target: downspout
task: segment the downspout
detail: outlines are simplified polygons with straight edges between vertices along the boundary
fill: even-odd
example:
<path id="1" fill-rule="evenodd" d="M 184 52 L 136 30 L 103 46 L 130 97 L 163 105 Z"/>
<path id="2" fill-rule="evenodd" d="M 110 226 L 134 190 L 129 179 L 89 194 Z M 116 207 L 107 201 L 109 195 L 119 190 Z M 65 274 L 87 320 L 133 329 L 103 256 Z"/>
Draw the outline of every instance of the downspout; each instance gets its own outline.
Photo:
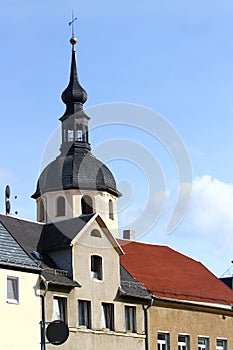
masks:
<path id="1" fill-rule="evenodd" d="M 45 287 L 45 290 L 43 294 L 41 296 L 40 294 L 41 300 L 41 316 L 42 318 L 40 323 L 41 333 L 41 350 L 46 350 L 45 332 L 45 327 L 46 323 L 45 318 L 45 297 L 48 290 L 48 283 L 44 277 L 42 276 L 40 276 L 43 283 Z"/>
<path id="2" fill-rule="evenodd" d="M 149 305 L 145 306 L 146 305 L 143 305 L 144 315 L 145 334 L 146 338 L 145 336 L 145 350 L 149 350 L 149 335 L 148 318 L 148 310 L 153 304 L 153 299 L 154 299 L 152 295 L 151 298 L 149 302 Z"/>

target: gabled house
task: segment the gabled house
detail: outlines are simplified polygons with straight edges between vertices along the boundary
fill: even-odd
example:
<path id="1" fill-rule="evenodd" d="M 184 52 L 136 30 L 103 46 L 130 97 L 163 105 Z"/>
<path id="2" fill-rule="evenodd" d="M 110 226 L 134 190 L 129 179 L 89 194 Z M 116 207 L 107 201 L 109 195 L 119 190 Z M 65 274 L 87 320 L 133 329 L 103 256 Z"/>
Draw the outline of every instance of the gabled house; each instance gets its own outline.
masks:
<path id="1" fill-rule="evenodd" d="M 149 338 L 150 350 L 156 349 L 160 350 L 179 349 L 177 350 L 199 349 L 209 349 L 224 350 L 233 348 L 233 338 L 232 334 L 233 324 L 233 292 L 226 286 L 203 265 L 199 262 L 184 255 L 166 246 L 117 239 L 125 253 L 121 258 L 121 264 L 139 281 L 149 290 L 153 297 L 153 304 L 149 310 Z"/>
<path id="2" fill-rule="evenodd" d="M 0 215 L 0 221 L 20 244 L 27 254 L 33 258 L 41 268 L 41 293 L 45 295 L 46 309 L 45 322 L 51 322 L 59 318 L 68 325 L 70 332 L 68 341 L 59 347 L 62 349 L 74 349 L 78 343 L 80 347 L 91 349 L 127 348 L 144 349 L 145 337 L 144 310 L 151 298 L 150 294 L 145 287 L 134 278 L 130 274 L 120 263 L 120 257 L 124 252 L 103 221 L 98 214 L 90 214 L 54 223 L 42 224 L 15 218 L 8 216 Z"/>

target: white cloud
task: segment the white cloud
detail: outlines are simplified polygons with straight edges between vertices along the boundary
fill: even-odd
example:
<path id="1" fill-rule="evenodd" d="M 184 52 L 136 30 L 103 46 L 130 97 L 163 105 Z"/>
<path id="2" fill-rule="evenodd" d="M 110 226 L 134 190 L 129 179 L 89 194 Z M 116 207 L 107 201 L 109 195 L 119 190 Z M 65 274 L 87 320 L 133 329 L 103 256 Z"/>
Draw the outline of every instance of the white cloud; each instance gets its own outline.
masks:
<path id="1" fill-rule="evenodd" d="M 186 220 L 191 220 L 192 225 L 197 229 L 200 234 L 211 234 L 211 230 L 219 230 L 228 236 L 232 236 L 233 230 L 233 184 L 225 183 L 208 175 L 205 175 L 194 179 L 192 197 L 190 207 Z"/>
<path id="2" fill-rule="evenodd" d="M 194 179 L 193 184 L 192 198 L 189 209 L 182 223 L 177 230 L 170 238 L 166 240 L 166 244 L 171 245 L 182 252 L 200 261 L 217 275 L 221 275 L 228 268 L 233 257 L 233 184 L 221 181 L 208 175 L 204 175 Z"/>

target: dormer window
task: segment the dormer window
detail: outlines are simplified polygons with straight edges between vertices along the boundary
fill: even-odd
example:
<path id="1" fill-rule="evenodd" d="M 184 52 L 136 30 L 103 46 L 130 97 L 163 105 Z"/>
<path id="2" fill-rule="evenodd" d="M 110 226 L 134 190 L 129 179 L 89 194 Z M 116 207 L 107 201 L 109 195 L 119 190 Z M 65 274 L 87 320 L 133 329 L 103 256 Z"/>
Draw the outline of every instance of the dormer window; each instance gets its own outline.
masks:
<path id="1" fill-rule="evenodd" d="M 57 207 L 56 216 L 64 216 L 66 215 L 65 204 L 65 198 L 61 196 L 57 198 Z"/>
<path id="2" fill-rule="evenodd" d="M 96 255 L 92 255 L 91 258 L 91 277 L 94 279 L 102 280 L 102 259 L 101 257 Z"/>

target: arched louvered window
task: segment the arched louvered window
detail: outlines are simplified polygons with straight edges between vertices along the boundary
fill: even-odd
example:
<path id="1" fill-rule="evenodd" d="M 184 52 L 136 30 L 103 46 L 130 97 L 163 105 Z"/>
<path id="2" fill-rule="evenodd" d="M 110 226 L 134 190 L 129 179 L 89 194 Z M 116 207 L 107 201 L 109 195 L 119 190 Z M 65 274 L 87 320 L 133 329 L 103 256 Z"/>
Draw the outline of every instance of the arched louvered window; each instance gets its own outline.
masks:
<path id="1" fill-rule="evenodd" d="M 109 201 L 109 219 L 114 220 L 113 205 L 113 203 L 111 199 Z"/>
<path id="2" fill-rule="evenodd" d="M 64 216 L 66 215 L 65 202 L 65 198 L 62 196 L 61 196 L 57 198 L 57 207 L 56 216 Z"/>
<path id="3" fill-rule="evenodd" d="M 86 195 L 84 195 L 81 200 L 82 214 L 89 214 L 93 213 L 93 203 L 91 197 L 90 197 Z"/>

